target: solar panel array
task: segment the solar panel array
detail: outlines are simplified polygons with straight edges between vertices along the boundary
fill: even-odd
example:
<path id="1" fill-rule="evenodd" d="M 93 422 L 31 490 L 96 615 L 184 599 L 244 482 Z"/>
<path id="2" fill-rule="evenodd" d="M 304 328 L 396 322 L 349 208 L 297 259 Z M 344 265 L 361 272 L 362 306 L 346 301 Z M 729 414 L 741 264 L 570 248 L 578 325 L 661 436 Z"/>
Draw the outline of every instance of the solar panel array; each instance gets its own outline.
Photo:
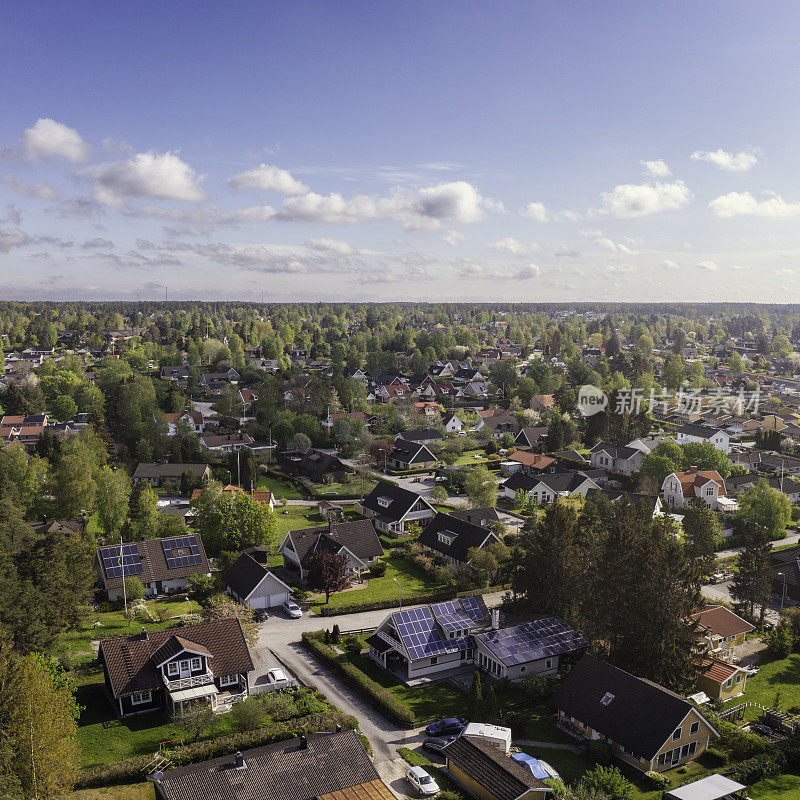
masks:
<path id="1" fill-rule="evenodd" d="M 100 556 L 105 574 L 109 578 L 125 577 L 142 574 L 143 568 L 137 545 L 133 544 L 124 544 L 118 547 L 114 546 L 100 548 Z"/>
<path id="2" fill-rule="evenodd" d="M 485 604 L 482 597 L 466 597 L 459 600 L 465 613 L 474 621 L 480 623 L 485 620 L 487 613 Z"/>
<path id="3" fill-rule="evenodd" d="M 589 645 L 586 641 L 562 620 L 555 616 L 503 629 L 491 631 L 477 635 L 505 665 L 509 666 L 571 652 Z"/>
<path id="4" fill-rule="evenodd" d="M 468 638 L 448 640 L 443 637 L 429 608 L 418 608 L 401 612 L 397 612 L 393 616 L 398 633 L 409 654 L 410 660 L 456 652 L 463 649 L 467 649 L 471 646 Z"/>
<path id="5" fill-rule="evenodd" d="M 474 620 L 463 611 L 460 601 L 455 600 L 432 605 L 431 610 L 436 620 L 446 631 L 470 630 L 475 624 Z"/>
<path id="6" fill-rule="evenodd" d="M 176 569 L 201 564 L 202 558 L 197 541 L 195 536 L 185 536 L 161 540 L 168 569 Z"/>

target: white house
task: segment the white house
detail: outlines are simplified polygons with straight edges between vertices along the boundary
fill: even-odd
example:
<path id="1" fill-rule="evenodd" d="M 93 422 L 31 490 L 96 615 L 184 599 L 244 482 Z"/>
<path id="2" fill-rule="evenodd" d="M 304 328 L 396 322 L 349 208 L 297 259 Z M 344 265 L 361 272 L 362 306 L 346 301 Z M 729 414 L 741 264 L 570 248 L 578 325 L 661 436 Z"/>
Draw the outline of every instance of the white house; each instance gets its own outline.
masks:
<path id="1" fill-rule="evenodd" d="M 446 432 L 451 433 L 455 433 L 460 432 L 463 428 L 463 423 L 455 413 L 446 415 L 443 421 L 443 425 Z"/>
<path id="2" fill-rule="evenodd" d="M 667 476 L 662 485 L 662 491 L 666 505 L 672 507 L 682 507 L 696 501 L 710 509 L 716 510 L 720 504 L 720 498 L 727 500 L 724 481 L 716 470 L 704 470 L 700 471 L 695 467 L 691 467 L 687 472 L 674 472 Z"/>
<path id="3" fill-rule="evenodd" d="M 522 490 L 533 500 L 542 504 L 551 503 L 557 495 L 565 497 L 574 494 L 579 494 L 585 497 L 589 489 L 599 489 L 598 484 L 584 473 L 575 469 L 559 473 L 548 473 L 536 475 L 529 475 L 518 471 L 513 474 L 501 485 L 500 494 L 512 500 L 516 497 L 516 492 Z"/>
<path id="4" fill-rule="evenodd" d="M 687 423 L 677 430 L 677 440 L 678 444 L 710 442 L 715 448 L 727 454 L 730 452 L 730 435 L 724 430 L 704 425 L 691 423 Z"/>
<path id="5" fill-rule="evenodd" d="M 591 462 L 593 466 L 606 469 L 626 475 L 630 475 L 639 470 L 645 454 L 643 450 L 633 447 L 613 444 L 609 442 L 601 441 L 592 448 L 590 452 Z"/>
<path id="6" fill-rule="evenodd" d="M 279 606 L 289 599 L 291 588 L 264 566 L 246 553 L 242 554 L 226 572 L 222 578 L 229 595 L 239 602 L 255 609 L 265 609 Z"/>
<path id="7" fill-rule="evenodd" d="M 201 412 L 192 411 L 188 412 L 169 413 L 164 415 L 168 425 L 168 435 L 173 436 L 177 435 L 179 423 L 183 421 L 188 422 L 192 429 L 196 433 L 205 433 L 205 422 Z"/>

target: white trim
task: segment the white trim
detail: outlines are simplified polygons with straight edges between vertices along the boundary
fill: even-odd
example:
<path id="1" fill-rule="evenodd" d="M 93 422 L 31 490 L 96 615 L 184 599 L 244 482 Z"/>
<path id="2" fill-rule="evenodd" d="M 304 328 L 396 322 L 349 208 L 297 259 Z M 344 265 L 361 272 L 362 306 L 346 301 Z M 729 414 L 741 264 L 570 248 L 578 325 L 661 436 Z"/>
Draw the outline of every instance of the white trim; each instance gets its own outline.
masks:
<path id="1" fill-rule="evenodd" d="M 130 701 L 132 706 L 148 704 L 152 702 L 152 690 L 142 690 L 144 691 L 135 692 L 130 695 Z M 140 699 L 134 699 L 138 697 Z"/>
<path id="2" fill-rule="evenodd" d="M 186 648 L 182 648 L 181 650 L 156 665 L 157 668 L 161 668 L 165 664 L 179 657 L 184 653 L 188 653 L 196 656 L 209 658 L 213 658 L 213 654 L 209 653 L 203 653 Z"/>
<path id="3" fill-rule="evenodd" d="M 246 602 L 261 586 L 269 577 L 271 577 L 284 587 L 286 591 L 291 592 L 292 591 L 291 587 L 284 582 L 270 571 L 268 569 L 264 576 L 253 589 L 244 599 L 243 602 Z"/>

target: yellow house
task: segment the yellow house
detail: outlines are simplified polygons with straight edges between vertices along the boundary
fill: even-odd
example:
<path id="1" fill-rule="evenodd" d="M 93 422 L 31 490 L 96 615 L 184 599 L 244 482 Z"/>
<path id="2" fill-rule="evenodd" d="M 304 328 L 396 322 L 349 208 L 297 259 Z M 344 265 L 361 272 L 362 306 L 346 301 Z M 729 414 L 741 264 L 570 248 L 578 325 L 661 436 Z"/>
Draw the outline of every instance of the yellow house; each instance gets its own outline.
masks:
<path id="1" fill-rule="evenodd" d="M 741 647 L 746 642 L 746 634 L 754 630 L 754 626 L 733 612 L 723 606 L 710 606 L 690 618 L 698 623 L 698 650 L 702 654 L 730 662 L 734 660 L 737 647 Z"/>
<path id="2" fill-rule="evenodd" d="M 667 770 L 695 759 L 705 751 L 712 737 L 719 735 L 696 707 L 677 694 L 586 654 L 562 683 L 551 699 L 562 724 L 589 740 L 606 740 L 615 756 L 641 772 Z"/>
<path id="3" fill-rule="evenodd" d="M 745 690 L 747 675 L 747 670 L 719 658 L 706 656 L 701 658 L 697 663 L 698 674 L 697 683 L 698 689 L 704 692 L 709 698 L 723 702 L 743 694 Z"/>

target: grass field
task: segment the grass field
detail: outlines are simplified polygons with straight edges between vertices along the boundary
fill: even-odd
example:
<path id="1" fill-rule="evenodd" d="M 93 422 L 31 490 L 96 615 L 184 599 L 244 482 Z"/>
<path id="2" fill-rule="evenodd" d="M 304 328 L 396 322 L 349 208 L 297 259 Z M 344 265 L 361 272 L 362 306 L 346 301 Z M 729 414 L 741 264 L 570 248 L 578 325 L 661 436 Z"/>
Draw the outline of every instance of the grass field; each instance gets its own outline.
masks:
<path id="1" fill-rule="evenodd" d="M 458 466 L 465 465 L 472 465 L 485 463 L 488 457 L 484 448 L 477 449 L 464 451 L 455 461 L 454 465 Z M 481 458 L 475 458 L 476 454 Z"/>
<path id="2" fill-rule="evenodd" d="M 773 778 L 764 780 L 754 784 L 748 788 L 748 796 L 754 800 L 798 800 L 800 796 L 800 776 L 793 774 L 784 774 Z"/>
<path id="3" fill-rule="evenodd" d="M 63 800 L 155 800 L 155 791 L 152 782 L 96 788 L 76 791 L 67 796 Z"/>
<path id="4" fill-rule="evenodd" d="M 267 475 L 265 476 L 260 476 L 257 485 L 257 490 L 267 490 L 272 491 L 276 498 L 293 499 L 304 499 L 305 495 L 294 483 L 280 477 L 273 475 Z"/>
<path id="5" fill-rule="evenodd" d="M 386 575 L 379 578 L 370 578 L 368 584 L 365 588 L 342 592 L 332 596 L 330 600 L 330 607 L 336 607 L 353 603 L 370 602 L 388 597 L 396 598 L 399 606 L 401 590 L 404 597 L 410 597 L 414 594 L 439 588 L 432 584 L 429 577 L 419 568 L 404 559 L 398 554 L 390 552 L 381 557 L 387 565 Z M 324 596 L 312 602 L 312 610 L 324 604 Z M 395 578 L 400 582 L 400 589 L 395 581 Z"/>
<path id="6" fill-rule="evenodd" d="M 777 693 L 780 691 L 780 708 L 785 711 L 794 707 L 800 707 L 800 654 L 792 654 L 787 658 L 761 663 L 759 674 L 748 677 L 744 697 L 746 701 L 758 703 L 768 708 L 772 707 Z"/>

